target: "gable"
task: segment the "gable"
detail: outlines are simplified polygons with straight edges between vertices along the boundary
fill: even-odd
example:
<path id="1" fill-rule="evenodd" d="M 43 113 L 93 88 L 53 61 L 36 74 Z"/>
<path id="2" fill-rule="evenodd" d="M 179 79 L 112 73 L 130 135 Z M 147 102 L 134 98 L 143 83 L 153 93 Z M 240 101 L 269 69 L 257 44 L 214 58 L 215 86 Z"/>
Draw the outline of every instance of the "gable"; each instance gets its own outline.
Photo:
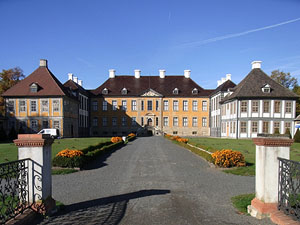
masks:
<path id="1" fill-rule="evenodd" d="M 162 95 L 155 91 L 151 89 L 149 89 L 147 90 L 139 96 L 143 97 L 162 97 Z"/>

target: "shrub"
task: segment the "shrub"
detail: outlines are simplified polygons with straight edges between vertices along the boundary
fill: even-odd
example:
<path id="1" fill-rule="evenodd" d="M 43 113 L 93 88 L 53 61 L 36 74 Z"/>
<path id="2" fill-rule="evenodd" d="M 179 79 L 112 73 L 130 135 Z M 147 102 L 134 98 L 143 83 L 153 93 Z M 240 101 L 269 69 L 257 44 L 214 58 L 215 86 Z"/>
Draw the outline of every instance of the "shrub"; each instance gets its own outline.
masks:
<path id="1" fill-rule="evenodd" d="M 122 141 L 122 138 L 120 137 L 112 137 L 111 140 L 112 143 L 117 143 Z"/>
<path id="2" fill-rule="evenodd" d="M 110 141 L 106 141 L 108 142 L 103 142 L 96 145 L 91 145 L 81 150 L 84 154 L 88 154 L 87 153 L 101 148 L 104 146 L 112 144 L 112 142 Z"/>
<path id="3" fill-rule="evenodd" d="M 182 138 L 178 138 L 176 141 L 184 143 L 187 143 L 189 140 L 190 139 Z"/>
<path id="4" fill-rule="evenodd" d="M 290 131 L 290 129 L 288 128 L 286 128 L 285 134 L 289 136 L 290 140 L 292 137 Z"/>
<path id="5" fill-rule="evenodd" d="M 228 168 L 229 167 L 239 167 L 246 166 L 246 163 L 244 157 L 241 152 L 235 151 L 228 149 L 225 150 L 217 151 L 216 152 L 212 154 L 213 161 L 215 165 L 222 167 Z"/>
<path id="6" fill-rule="evenodd" d="M 12 127 L 8 135 L 8 139 L 11 140 L 17 139 L 17 133 L 14 127 Z"/>
<path id="7" fill-rule="evenodd" d="M 52 162 L 53 166 L 65 167 L 72 168 L 77 167 L 82 168 L 86 161 L 86 158 L 83 156 L 64 157 L 60 156 L 55 156 Z"/>
<path id="8" fill-rule="evenodd" d="M 55 156 L 65 157 L 72 158 L 76 156 L 82 156 L 83 154 L 83 152 L 79 150 L 78 150 L 67 149 L 63 150 L 56 154 L 58 155 Z"/>
<path id="9" fill-rule="evenodd" d="M 274 130 L 274 134 L 280 134 L 279 129 L 280 128 L 275 128 Z"/>
<path id="10" fill-rule="evenodd" d="M 133 133 L 131 133 L 127 136 L 130 137 L 134 137 L 137 136 Z"/>
<path id="11" fill-rule="evenodd" d="M 171 138 L 171 139 L 177 141 L 177 139 L 181 138 L 178 136 L 174 136 L 172 137 Z"/>
<path id="12" fill-rule="evenodd" d="M 298 128 L 294 136 L 294 140 L 296 143 L 300 143 L 300 131 Z"/>

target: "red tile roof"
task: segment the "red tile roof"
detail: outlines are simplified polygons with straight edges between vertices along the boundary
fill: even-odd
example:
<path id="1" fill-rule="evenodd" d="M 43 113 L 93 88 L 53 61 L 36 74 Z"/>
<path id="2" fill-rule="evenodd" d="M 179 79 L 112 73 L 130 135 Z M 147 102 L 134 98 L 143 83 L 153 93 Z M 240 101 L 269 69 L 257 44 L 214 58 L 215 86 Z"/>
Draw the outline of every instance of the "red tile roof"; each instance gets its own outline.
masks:
<path id="1" fill-rule="evenodd" d="M 51 72 L 47 67 L 41 66 L 34 71 L 34 72 L 24 79 L 19 82 L 15 85 L 2 94 L 2 96 L 6 97 L 29 96 L 27 97 L 34 96 L 32 97 L 51 96 L 65 96 L 65 95 L 69 96 L 68 90 L 61 83 Z M 36 83 L 39 87 L 37 92 L 31 92 L 30 90 L 30 86 L 32 83 Z"/>
<path id="2" fill-rule="evenodd" d="M 114 78 L 110 78 L 107 80 L 95 90 L 91 90 L 90 92 L 95 95 L 101 95 L 104 88 L 108 88 L 108 94 L 104 96 L 123 96 L 120 91 L 124 88 L 128 89 L 127 90 L 127 96 L 138 96 L 142 94 L 146 91 L 151 89 L 166 97 L 207 97 L 215 90 L 206 90 L 201 87 L 195 83 L 192 79 L 181 76 L 165 76 L 165 78 L 161 78 L 158 76 L 141 76 L 140 78 L 136 78 L 133 76 L 117 76 Z M 180 89 L 177 95 L 173 94 L 173 90 L 176 88 Z M 192 94 L 192 90 L 195 88 L 199 89 L 197 94 Z"/>

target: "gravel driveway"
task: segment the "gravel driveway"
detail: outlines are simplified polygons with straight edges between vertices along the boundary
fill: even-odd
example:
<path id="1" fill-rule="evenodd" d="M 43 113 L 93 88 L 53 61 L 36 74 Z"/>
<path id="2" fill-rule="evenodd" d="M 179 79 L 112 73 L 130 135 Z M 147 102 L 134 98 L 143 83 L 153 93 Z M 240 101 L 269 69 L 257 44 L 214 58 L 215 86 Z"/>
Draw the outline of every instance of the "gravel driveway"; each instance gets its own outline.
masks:
<path id="1" fill-rule="evenodd" d="M 255 192 L 255 182 L 254 177 L 246 177 L 227 174 L 209 166 L 209 164 L 201 158 L 161 137 L 146 137 L 137 139 L 121 149 L 117 150 L 104 160 L 99 159 L 90 165 L 91 169 L 67 175 L 59 175 L 53 176 L 53 198 L 67 205 L 66 209 L 59 214 L 42 221 L 41 224 L 95 224 L 150 225 L 154 224 L 165 225 L 179 225 L 192 224 L 219 225 L 234 224 L 240 225 L 249 224 L 272 224 L 269 219 L 258 220 L 250 216 L 238 214 L 231 203 L 230 198 L 236 195 Z"/>

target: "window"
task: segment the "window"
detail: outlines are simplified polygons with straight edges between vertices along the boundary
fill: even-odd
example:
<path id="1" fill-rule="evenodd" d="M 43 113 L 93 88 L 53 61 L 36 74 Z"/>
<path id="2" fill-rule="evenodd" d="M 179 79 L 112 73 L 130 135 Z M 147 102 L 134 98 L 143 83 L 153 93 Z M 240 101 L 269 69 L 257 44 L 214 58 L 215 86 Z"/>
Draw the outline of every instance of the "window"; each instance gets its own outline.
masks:
<path id="1" fill-rule="evenodd" d="M 105 88 L 102 90 L 102 94 L 106 95 L 107 93 L 108 95 L 108 90 L 109 89 Z"/>
<path id="2" fill-rule="evenodd" d="M 278 132 L 279 134 L 280 132 L 280 122 L 274 122 L 274 133 Z"/>
<path id="3" fill-rule="evenodd" d="M 291 123 L 289 122 L 285 122 L 285 133 L 288 128 L 290 132 Z"/>
<path id="4" fill-rule="evenodd" d="M 143 112 L 144 108 L 144 101 L 142 99 L 141 104 L 141 109 Z"/>
<path id="5" fill-rule="evenodd" d="M 94 116 L 92 124 L 94 127 L 98 127 L 98 119 L 99 118 L 95 117 Z"/>
<path id="6" fill-rule="evenodd" d="M 193 96 L 194 95 L 198 94 L 198 89 L 196 88 L 195 87 L 192 91 Z"/>
<path id="7" fill-rule="evenodd" d="M 232 113 L 236 114 L 236 102 L 234 102 L 234 112 Z"/>
<path id="8" fill-rule="evenodd" d="M 258 101 L 252 101 L 252 113 L 257 113 L 258 111 Z"/>
<path id="9" fill-rule="evenodd" d="M 268 101 L 263 101 L 263 112 L 265 113 L 269 113 L 270 102 Z"/>
<path id="10" fill-rule="evenodd" d="M 163 117 L 164 126 L 169 126 L 169 124 L 168 117 Z"/>
<path id="11" fill-rule="evenodd" d="M 53 121 L 53 128 L 58 129 L 60 129 L 60 121 Z"/>
<path id="12" fill-rule="evenodd" d="M 252 133 L 257 133 L 258 131 L 258 122 L 256 121 L 252 121 Z"/>
<path id="13" fill-rule="evenodd" d="M 274 112 L 276 113 L 280 113 L 280 101 L 275 101 L 274 104 Z"/>
<path id="14" fill-rule="evenodd" d="M 247 111 L 247 101 L 242 101 L 241 104 L 241 111 L 242 113 L 246 113 Z"/>
<path id="15" fill-rule="evenodd" d="M 115 111 L 117 110 L 117 101 L 116 100 L 112 100 L 112 110 Z"/>
<path id="16" fill-rule="evenodd" d="M 247 122 L 241 122 L 241 126 L 240 131 L 242 133 L 246 133 L 247 129 Z"/>
<path id="17" fill-rule="evenodd" d="M 173 117 L 173 126 L 178 126 L 178 117 Z"/>
<path id="18" fill-rule="evenodd" d="M 112 117 L 112 126 L 117 126 L 117 117 Z"/>
<path id="19" fill-rule="evenodd" d="M 156 111 L 160 110 L 159 109 L 159 102 L 160 101 L 156 100 Z"/>
<path id="20" fill-rule="evenodd" d="M 192 120 L 192 125 L 193 127 L 197 127 L 198 125 L 198 118 L 197 117 L 193 117 Z"/>
<path id="21" fill-rule="evenodd" d="M 41 111 L 44 112 L 48 112 L 49 108 L 49 104 L 48 100 L 42 100 L 41 103 Z"/>
<path id="22" fill-rule="evenodd" d="M 269 133 L 269 122 L 263 122 L 263 133 Z"/>
<path id="23" fill-rule="evenodd" d="M 35 131 L 37 131 L 38 127 L 38 121 L 36 120 L 31 120 L 30 124 L 31 122 L 31 129 Z"/>
<path id="24" fill-rule="evenodd" d="M 208 118 L 204 117 L 202 119 L 202 127 L 207 127 L 207 119 Z"/>
<path id="25" fill-rule="evenodd" d="M 291 113 L 292 106 L 292 102 L 288 101 L 286 101 L 285 106 L 285 112 L 287 113 Z"/>
<path id="26" fill-rule="evenodd" d="M 8 103 L 8 112 L 14 112 L 14 107 L 15 109 L 14 105 L 14 101 L 13 100 L 9 100 Z"/>
<path id="27" fill-rule="evenodd" d="M 183 111 L 188 111 L 188 101 L 187 100 L 183 100 Z"/>
<path id="28" fill-rule="evenodd" d="M 35 100 L 31 100 L 30 102 L 30 106 L 31 112 L 37 112 L 37 101 Z"/>
<path id="29" fill-rule="evenodd" d="M 202 101 L 202 111 L 207 111 L 207 101 Z"/>
<path id="30" fill-rule="evenodd" d="M 144 119 L 145 118 L 141 117 L 141 126 L 145 125 L 144 124 Z"/>
<path id="31" fill-rule="evenodd" d="M 173 111 L 178 111 L 179 109 L 178 100 L 174 100 L 173 103 Z"/>
<path id="32" fill-rule="evenodd" d="M 192 131 L 193 136 L 194 135 L 197 135 L 197 131 Z"/>
<path id="33" fill-rule="evenodd" d="M 53 112 L 59 112 L 60 110 L 59 100 L 53 100 Z"/>
<path id="34" fill-rule="evenodd" d="M 160 125 L 159 124 L 159 120 L 157 116 L 156 118 L 156 126 Z"/>
<path id="35" fill-rule="evenodd" d="M 107 117 L 103 117 L 102 120 L 102 126 L 105 127 L 107 126 L 108 122 L 108 121 Z"/>
<path id="36" fill-rule="evenodd" d="M 173 135 L 177 135 L 178 133 L 178 131 L 173 131 Z"/>
<path id="37" fill-rule="evenodd" d="M 126 117 L 122 117 L 122 126 L 124 126 L 122 127 L 127 126 L 127 122 Z"/>
<path id="38" fill-rule="evenodd" d="M 235 133 L 236 129 L 236 124 L 237 123 L 233 122 L 233 133 Z"/>
<path id="39" fill-rule="evenodd" d="M 122 110 L 125 111 L 127 110 L 127 101 L 126 100 L 122 100 Z"/>
<path id="40" fill-rule="evenodd" d="M 262 89 L 262 92 L 265 93 L 270 93 L 271 89 L 270 85 L 266 84 Z"/>
<path id="41" fill-rule="evenodd" d="M 233 103 L 230 103 L 230 113 L 232 116 L 233 112 Z"/>
<path id="42" fill-rule="evenodd" d="M 183 127 L 187 127 L 188 125 L 188 118 L 187 117 L 183 117 L 182 125 Z"/>
<path id="43" fill-rule="evenodd" d="M 131 122 L 132 126 L 136 126 L 136 117 L 132 117 L 132 124 Z"/>
<path id="44" fill-rule="evenodd" d="M 19 112 L 26 112 L 26 101 L 24 100 L 19 100 Z"/>
<path id="45" fill-rule="evenodd" d="M 197 111 L 198 109 L 198 101 L 197 100 L 193 100 L 192 105 L 192 109 L 193 111 Z"/>
<path id="46" fill-rule="evenodd" d="M 42 127 L 45 128 L 49 128 L 49 124 L 48 120 L 43 120 L 42 123 Z"/>
<path id="47" fill-rule="evenodd" d="M 92 110 L 94 111 L 98 111 L 98 101 L 93 101 L 92 104 Z"/>
<path id="48" fill-rule="evenodd" d="M 102 109 L 103 111 L 107 111 L 107 105 L 108 105 L 106 100 L 103 100 L 102 105 Z"/>
<path id="49" fill-rule="evenodd" d="M 152 102 L 153 101 L 149 100 L 147 102 L 147 109 L 148 111 L 152 111 Z"/>
<path id="50" fill-rule="evenodd" d="M 137 101 L 136 100 L 132 100 L 131 103 L 131 107 L 132 111 L 136 111 L 137 109 Z"/>
<path id="51" fill-rule="evenodd" d="M 125 88 L 124 88 L 121 90 L 121 94 L 124 95 L 128 94 L 127 93 L 127 89 Z"/>
<path id="52" fill-rule="evenodd" d="M 173 91 L 174 96 L 175 95 L 178 95 L 179 91 L 178 87 L 177 89 L 176 87 Z"/>
<path id="53" fill-rule="evenodd" d="M 38 90 L 38 85 L 34 83 L 30 86 L 30 90 L 32 93 L 36 93 Z"/>
<path id="54" fill-rule="evenodd" d="M 168 111 L 169 109 L 169 107 L 168 100 L 164 100 L 164 111 Z"/>

